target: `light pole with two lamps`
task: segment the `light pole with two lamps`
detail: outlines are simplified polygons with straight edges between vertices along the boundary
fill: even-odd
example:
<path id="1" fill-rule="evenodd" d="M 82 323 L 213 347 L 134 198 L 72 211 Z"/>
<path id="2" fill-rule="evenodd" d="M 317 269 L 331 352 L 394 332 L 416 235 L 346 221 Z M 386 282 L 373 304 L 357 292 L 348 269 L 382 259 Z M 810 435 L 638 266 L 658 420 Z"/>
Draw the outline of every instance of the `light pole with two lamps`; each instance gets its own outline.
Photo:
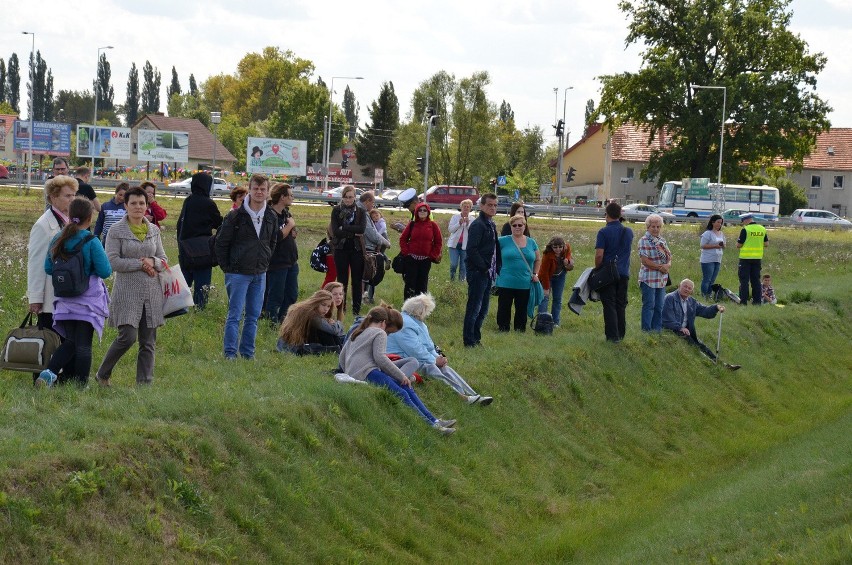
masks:
<path id="1" fill-rule="evenodd" d="M 324 163 L 325 171 L 323 185 L 323 191 L 328 189 L 329 164 L 330 154 L 333 100 L 334 91 L 333 87 L 335 79 L 362 80 L 365 77 L 357 76 L 353 77 L 349 76 L 337 76 L 331 78 L 331 81 L 329 95 L 329 112 L 327 124 L 326 138 L 324 158 Z"/>
<path id="2" fill-rule="evenodd" d="M 30 89 L 29 130 L 28 156 L 27 177 L 27 186 L 26 191 L 29 192 L 31 186 L 32 164 L 33 127 L 34 101 L 33 97 L 34 89 L 34 78 L 35 52 L 34 47 L 35 33 L 25 31 L 21 34 L 32 36 L 32 43 L 30 73 L 31 88 Z"/>
<path id="3" fill-rule="evenodd" d="M 98 72 L 100 65 L 100 57 L 101 51 L 113 49 L 113 46 L 106 46 L 97 48 L 97 54 L 96 77 L 94 84 L 94 97 L 95 101 L 94 105 L 93 126 L 96 129 L 93 131 L 97 132 L 97 113 L 99 97 L 99 90 Z M 92 175 L 95 175 L 95 159 L 93 151 L 92 162 Z"/>
<path id="4" fill-rule="evenodd" d="M 717 194 L 714 200 L 714 212 L 720 213 L 722 207 L 719 195 L 724 194 L 722 186 L 722 168 L 723 158 L 724 136 L 724 132 L 726 116 L 726 86 L 715 86 L 690 84 L 689 86 L 693 91 L 699 89 L 718 90 L 722 90 L 723 94 L 722 115 L 720 133 L 719 158 L 717 181 Z"/>

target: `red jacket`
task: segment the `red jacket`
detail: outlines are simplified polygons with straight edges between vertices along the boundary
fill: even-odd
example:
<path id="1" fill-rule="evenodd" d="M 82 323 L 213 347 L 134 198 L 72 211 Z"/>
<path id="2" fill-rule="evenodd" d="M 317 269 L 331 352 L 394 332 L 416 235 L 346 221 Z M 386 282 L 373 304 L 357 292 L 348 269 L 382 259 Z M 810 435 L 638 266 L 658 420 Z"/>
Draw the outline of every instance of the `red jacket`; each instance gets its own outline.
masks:
<path id="1" fill-rule="evenodd" d="M 147 210 L 145 214 L 152 216 L 153 219 L 151 220 L 156 226 L 160 227 L 160 222 L 166 218 L 167 212 L 155 201 L 151 201 Z"/>
<path id="2" fill-rule="evenodd" d="M 557 270 L 557 261 L 559 260 L 554 252 L 546 250 L 542 255 L 542 261 L 539 270 L 539 279 L 544 290 L 549 290 L 551 285 L 551 278 Z M 566 243 L 563 259 L 571 260 L 572 258 L 570 244 Z"/>
<path id="3" fill-rule="evenodd" d="M 434 261 L 438 261 L 442 251 L 442 234 L 437 223 L 428 218 L 421 220 L 416 212 L 422 208 L 429 210 L 428 204 L 422 203 L 415 208 L 414 220 L 410 221 L 400 236 L 400 248 L 403 255 L 413 255 L 424 256 Z"/>

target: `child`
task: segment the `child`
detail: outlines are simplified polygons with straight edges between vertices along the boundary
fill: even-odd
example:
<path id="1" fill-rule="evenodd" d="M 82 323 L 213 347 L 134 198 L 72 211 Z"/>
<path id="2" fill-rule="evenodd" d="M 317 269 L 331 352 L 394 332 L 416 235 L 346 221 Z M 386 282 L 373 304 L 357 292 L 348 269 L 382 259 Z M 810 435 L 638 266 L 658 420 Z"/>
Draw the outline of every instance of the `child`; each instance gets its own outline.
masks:
<path id="1" fill-rule="evenodd" d="M 380 235 L 386 239 L 390 239 L 388 237 L 386 223 L 379 209 L 373 208 L 370 212 L 370 217 L 374 224 L 377 231 Z"/>
<path id="2" fill-rule="evenodd" d="M 777 299 L 772 283 L 771 276 L 768 274 L 764 274 L 762 277 L 762 303 L 769 303 L 773 305 L 777 303 Z"/>
<path id="3" fill-rule="evenodd" d="M 58 378 L 57 373 L 73 359 L 74 375 L 63 375 L 63 379 L 73 379 L 81 386 L 87 385 L 92 361 L 92 341 L 95 330 L 101 337 L 106 317 L 110 314 L 108 308 L 109 296 L 103 280 L 113 274 L 110 262 L 99 239 L 92 236 L 78 251 L 83 261 L 83 271 L 89 278 L 89 287 L 81 295 L 72 297 L 58 297 L 54 299 L 53 328 L 66 339 L 53 354 L 46 369 L 40 373 L 35 385 L 52 387 Z M 87 197 L 75 197 L 69 208 L 69 221 L 62 230 L 52 241 L 44 263 L 45 272 L 52 276 L 55 258 L 69 258 L 69 252 L 91 234 L 88 230 L 91 224 L 94 207 Z"/>
<path id="4" fill-rule="evenodd" d="M 333 301 L 331 293 L 325 290 L 318 290 L 308 299 L 292 304 L 280 327 L 279 338 L 276 349 L 280 352 L 285 351 L 298 354 L 317 353 L 334 350 L 338 351 L 342 343 L 342 338 L 334 327 L 328 322 L 327 316 L 332 308 Z M 314 344 L 320 347 L 305 348 L 306 344 Z"/>
<path id="5" fill-rule="evenodd" d="M 552 292 L 553 303 L 551 309 L 551 313 L 555 327 L 559 327 L 562 304 L 562 296 L 566 279 L 566 273 L 574 268 L 570 245 L 561 236 L 554 236 L 549 241 L 542 255 L 542 260 L 539 272 L 539 279 L 544 290 L 544 297 L 539 305 L 539 313 L 546 313 Z"/>

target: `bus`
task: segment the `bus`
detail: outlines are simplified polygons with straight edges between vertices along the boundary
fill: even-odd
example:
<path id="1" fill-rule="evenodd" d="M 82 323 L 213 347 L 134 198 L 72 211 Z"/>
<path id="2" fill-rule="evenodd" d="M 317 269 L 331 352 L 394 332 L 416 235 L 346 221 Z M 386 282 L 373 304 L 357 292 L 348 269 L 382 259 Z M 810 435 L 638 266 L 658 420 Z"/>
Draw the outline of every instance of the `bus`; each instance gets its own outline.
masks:
<path id="1" fill-rule="evenodd" d="M 717 186 L 716 182 L 712 184 L 697 182 L 693 182 L 689 188 L 684 190 L 682 181 L 667 181 L 662 186 L 658 204 L 659 210 L 673 214 L 678 217 L 709 218 L 713 213 L 713 193 Z M 761 214 L 766 220 L 774 221 L 778 219 L 780 199 L 778 189 L 767 185 L 758 186 L 723 184 L 724 194 L 722 201 L 723 211 L 727 209 L 737 209 Z"/>

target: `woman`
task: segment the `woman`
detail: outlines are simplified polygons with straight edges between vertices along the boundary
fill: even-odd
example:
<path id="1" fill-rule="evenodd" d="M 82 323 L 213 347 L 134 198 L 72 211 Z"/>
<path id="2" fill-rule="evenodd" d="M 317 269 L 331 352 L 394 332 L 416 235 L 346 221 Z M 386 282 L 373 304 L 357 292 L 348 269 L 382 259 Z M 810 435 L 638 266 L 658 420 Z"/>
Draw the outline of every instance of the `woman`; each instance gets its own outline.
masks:
<path id="1" fill-rule="evenodd" d="M 298 250 L 296 240 L 297 232 L 294 218 L 288 209 L 294 200 L 291 186 L 286 183 L 275 183 L 270 192 L 269 206 L 276 213 L 278 230 L 277 239 L 266 273 L 266 297 L 263 310 L 265 315 L 273 326 L 277 327 L 285 317 L 288 310 L 298 299 Z"/>
<path id="2" fill-rule="evenodd" d="M 340 356 L 340 365 L 345 373 L 356 380 L 369 382 L 377 386 L 386 387 L 432 426 L 441 433 L 447 435 L 454 433 L 455 420 L 440 420 L 434 417 L 422 403 L 412 387 L 406 372 L 411 373 L 414 365 L 418 364 L 418 360 L 412 359 L 401 369 L 386 356 L 388 324 L 397 328 L 402 326 L 401 316 L 398 311 L 379 306 L 371 309 L 343 346 Z"/>
<path id="3" fill-rule="evenodd" d="M 138 339 L 139 345 L 137 359 L 136 384 L 151 384 L 153 380 L 157 327 L 164 325 L 163 308 L 163 292 L 159 282 L 158 273 L 167 267 L 167 262 L 159 229 L 144 217 L 148 204 L 147 195 L 143 189 L 136 187 L 126 192 L 125 199 L 127 215 L 111 227 L 106 239 L 106 252 L 115 275 L 110 301 L 111 305 L 109 321 L 110 327 L 118 327 L 118 336 L 108 350 L 96 374 L 96 381 L 103 386 L 110 386 L 110 379 L 114 366 Z"/>
<path id="4" fill-rule="evenodd" d="M 460 204 L 460 213 L 453 215 L 449 222 L 449 236 L 447 246 L 449 250 L 450 262 L 450 281 L 455 280 L 456 269 L 458 268 L 459 276 L 459 281 L 466 281 L 466 268 L 465 264 L 466 254 L 466 249 L 468 238 L 468 230 L 471 222 L 470 213 L 474 203 L 469 199 L 465 199 Z"/>
<path id="5" fill-rule="evenodd" d="M 190 259 L 182 249 L 181 241 L 199 238 L 210 238 L 214 230 L 218 230 L 223 220 L 222 215 L 216 204 L 209 196 L 213 181 L 210 175 L 204 172 L 193 174 L 190 186 L 191 194 L 184 201 L 176 226 L 179 252 L 179 259 L 186 282 L 192 288 L 194 284 L 193 298 L 196 308 L 200 310 L 206 307 L 212 276 L 212 266 L 216 264 L 212 252 L 209 258 L 210 266 L 195 266 Z"/>
<path id="6" fill-rule="evenodd" d="M 663 222 L 662 217 L 657 214 L 650 214 L 645 219 L 646 232 L 640 239 L 638 243 L 638 252 L 641 265 L 638 278 L 642 296 L 641 325 L 642 331 L 651 332 L 662 332 L 662 315 L 665 297 L 665 289 L 671 264 L 672 255 L 665 240 L 661 236 Z"/>
<path id="7" fill-rule="evenodd" d="M 356 205 L 355 187 L 351 185 L 346 185 L 343 190 L 340 204 L 332 209 L 330 228 L 333 236 L 334 262 L 337 273 L 337 281 L 341 283 L 345 289 L 348 284 L 351 270 L 352 305 L 354 314 L 359 315 L 362 299 L 362 281 L 364 262 L 363 251 L 357 236 L 364 234 L 366 227 L 366 212 Z"/>
<path id="8" fill-rule="evenodd" d="M 95 238 L 88 230 L 91 225 L 94 207 L 87 197 L 78 197 L 73 200 L 69 208 L 69 221 L 58 235 L 51 241 L 49 253 L 43 263 L 46 274 L 53 275 L 54 261 L 61 259 L 68 260 L 72 252 L 81 256 L 84 275 L 89 279 L 89 288 L 77 297 L 55 297 L 53 317 L 55 331 L 65 338 L 50 360 L 46 369 L 40 374 L 36 384 L 50 387 L 55 383 L 61 370 L 73 362 L 73 369 L 63 373 L 63 380 L 74 380 L 81 386 L 87 386 L 92 360 L 92 342 L 94 330 L 101 337 L 105 319 L 108 315 L 108 293 L 103 280 L 111 275 L 112 269 L 99 239 Z"/>
<path id="9" fill-rule="evenodd" d="M 156 195 L 156 185 L 152 182 L 146 181 L 140 184 L 140 187 L 144 189 L 148 196 L 149 201 L 149 205 L 145 215 L 147 219 L 159 228 L 161 228 L 160 222 L 166 218 L 167 212 L 155 201 Z"/>
<path id="10" fill-rule="evenodd" d="M 554 236 L 548 243 L 542 255 L 542 261 L 539 273 L 540 279 L 544 292 L 544 297 L 539 305 L 539 313 L 547 312 L 552 293 L 553 303 L 551 307 L 551 314 L 554 325 L 558 327 L 561 322 L 562 297 L 568 270 L 573 270 L 574 266 L 570 245 L 561 236 Z"/>
<path id="11" fill-rule="evenodd" d="M 425 203 L 419 203 L 415 208 L 414 219 L 407 224 L 400 237 L 400 249 L 403 256 L 404 266 L 403 278 L 404 282 L 404 298 L 407 299 L 427 291 L 429 273 L 433 262 L 439 262 L 442 248 L 442 236 L 440 228 L 430 217 L 430 207 Z"/>
<path id="12" fill-rule="evenodd" d="M 307 299 L 292 305 L 286 317 L 280 327 L 279 338 L 277 346 L 277 351 L 288 351 L 292 353 L 304 353 L 304 344 L 317 344 L 321 346 L 340 347 L 344 341 L 336 329 L 326 318 L 332 307 L 332 297 L 330 292 L 320 289 Z"/>
<path id="13" fill-rule="evenodd" d="M 715 282 L 720 270 L 726 240 L 722 230 L 724 221 L 720 214 L 715 214 L 710 217 L 706 229 L 702 234 L 700 241 L 700 263 L 702 271 L 701 292 L 705 298 L 709 298 L 711 287 Z"/>
<path id="14" fill-rule="evenodd" d="M 517 331 L 525 333 L 531 285 L 539 281 L 538 275 L 542 259 L 538 246 L 534 239 L 525 235 L 526 220 L 523 214 L 517 214 L 510 218 L 512 235 L 497 238 L 502 262 L 502 266 L 497 278 L 498 296 L 497 323 L 499 331 L 509 331 L 513 302 L 515 307 L 513 327 Z"/>
<path id="15" fill-rule="evenodd" d="M 322 289 L 331 293 L 332 299 L 332 306 L 325 317 L 336 329 L 338 333 L 343 334 L 343 323 L 345 312 L 345 289 L 341 283 L 334 281 L 325 285 Z"/>
<path id="16" fill-rule="evenodd" d="M 521 200 L 512 204 L 509 213 L 510 221 L 507 221 L 502 227 L 501 232 L 501 236 L 511 235 L 513 232 L 510 226 L 512 217 L 516 215 L 523 215 L 526 222 L 527 216 L 524 203 Z M 525 226 L 523 235 L 530 237 L 528 226 Z"/>
<path id="17" fill-rule="evenodd" d="M 229 196 L 233 203 L 231 209 L 239 209 L 242 205 L 244 199 L 248 193 L 248 191 L 245 187 L 239 186 L 235 186 L 230 192 Z"/>
<path id="18" fill-rule="evenodd" d="M 480 395 L 455 371 L 448 364 L 448 360 L 432 341 L 425 319 L 434 311 L 436 305 L 433 297 L 429 294 L 421 294 L 405 300 L 402 309 L 403 324 L 400 331 L 389 334 L 387 342 L 387 353 L 397 355 L 403 358 L 416 358 L 420 364 L 416 370 L 421 376 L 427 376 L 443 382 L 457 392 L 463 401 L 470 405 L 477 404 L 485 406 L 492 402 L 493 397 Z"/>

